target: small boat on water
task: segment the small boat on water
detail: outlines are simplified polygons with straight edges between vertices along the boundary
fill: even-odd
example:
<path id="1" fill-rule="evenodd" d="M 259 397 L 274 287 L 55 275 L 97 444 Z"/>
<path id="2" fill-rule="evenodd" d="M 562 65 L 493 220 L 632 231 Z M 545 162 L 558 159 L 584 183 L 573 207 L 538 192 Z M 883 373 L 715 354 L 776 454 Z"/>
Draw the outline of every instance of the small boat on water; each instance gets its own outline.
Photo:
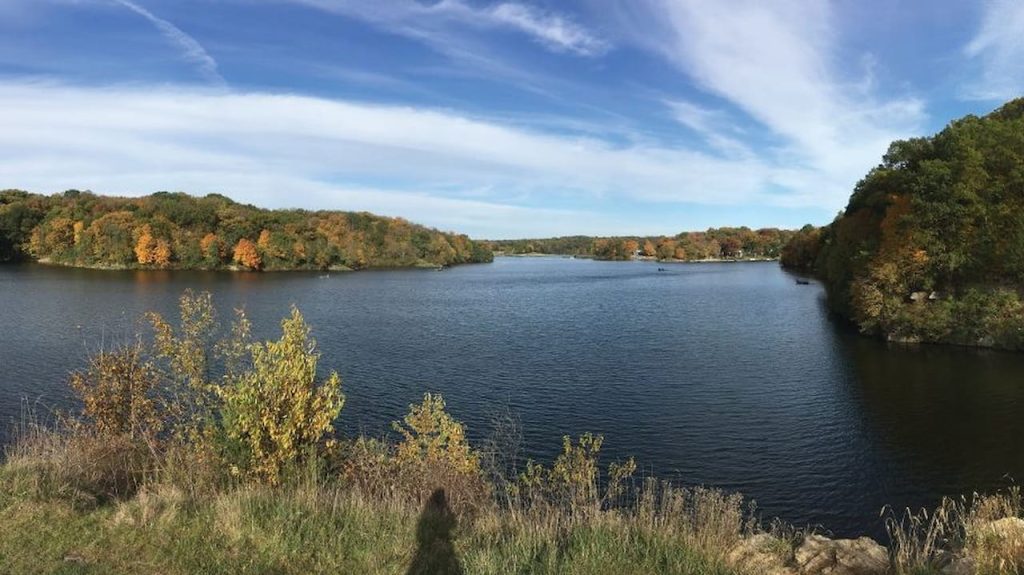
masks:
<path id="1" fill-rule="evenodd" d="M 659 267 L 657 271 L 662 272 L 669 271 L 665 268 L 661 267 Z"/>
<path id="2" fill-rule="evenodd" d="M 808 285 L 811 283 L 807 280 L 803 279 L 796 279 L 796 284 L 801 285 Z"/>

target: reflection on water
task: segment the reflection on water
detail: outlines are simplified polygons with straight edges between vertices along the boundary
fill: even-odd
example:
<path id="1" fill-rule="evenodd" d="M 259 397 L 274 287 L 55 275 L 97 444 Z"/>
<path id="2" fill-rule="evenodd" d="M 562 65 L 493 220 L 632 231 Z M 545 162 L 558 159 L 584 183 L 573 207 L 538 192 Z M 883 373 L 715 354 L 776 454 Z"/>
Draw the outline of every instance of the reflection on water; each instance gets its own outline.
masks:
<path id="1" fill-rule="evenodd" d="M 27 266 L 0 267 L 0 419 L 18 419 L 24 397 L 43 406 L 69 406 L 66 373 L 81 365 L 88 351 L 130 337 L 146 309 L 172 314 L 184 288 L 212 291 L 223 319 L 233 307 L 246 307 L 258 337 L 276 337 L 279 322 L 294 302 L 311 322 L 323 353 L 322 368 L 340 371 L 347 400 L 340 424 L 347 433 L 381 434 L 428 390 L 443 393 L 453 414 L 466 422 L 471 440 L 487 434 L 490 413 L 507 406 L 521 417 L 527 456 L 546 459 L 556 454 L 562 434 L 604 433 L 606 460 L 634 454 L 645 473 L 737 490 L 756 499 L 763 513 L 801 524 L 821 524 L 839 534 L 880 533 L 879 508 L 930 505 L 941 496 L 1005 486 L 1009 477 L 1024 477 L 1024 355 L 936 347 L 900 348 L 860 337 L 828 318 L 820 285 L 799 285 L 773 263 L 675 265 L 660 273 L 655 263 L 511 258 L 488 265 L 457 267 L 443 274 L 413 270 L 335 274 L 325 279 L 314 273 L 238 274 L 215 272 L 106 272 Z"/>

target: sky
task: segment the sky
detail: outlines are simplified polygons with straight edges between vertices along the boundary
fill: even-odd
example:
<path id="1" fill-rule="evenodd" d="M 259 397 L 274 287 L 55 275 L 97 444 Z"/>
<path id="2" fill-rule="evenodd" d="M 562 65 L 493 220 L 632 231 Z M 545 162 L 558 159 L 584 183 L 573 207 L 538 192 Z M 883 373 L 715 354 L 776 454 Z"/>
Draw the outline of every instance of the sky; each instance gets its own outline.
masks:
<path id="1" fill-rule="evenodd" d="M 1024 0 L 289 0 L 0 0 L 0 186 L 50 194 L 73 188 L 131 197 L 161 191 L 219 193 L 257 206 L 370 211 L 489 239 L 567 235 L 657 235 L 717 226 L 786 227 L 826 224 L 844 207 L 855 183 L 878 163 L 892 140 L 932 134 L 962 114 L 984 114 L 1024 92 Z"/>

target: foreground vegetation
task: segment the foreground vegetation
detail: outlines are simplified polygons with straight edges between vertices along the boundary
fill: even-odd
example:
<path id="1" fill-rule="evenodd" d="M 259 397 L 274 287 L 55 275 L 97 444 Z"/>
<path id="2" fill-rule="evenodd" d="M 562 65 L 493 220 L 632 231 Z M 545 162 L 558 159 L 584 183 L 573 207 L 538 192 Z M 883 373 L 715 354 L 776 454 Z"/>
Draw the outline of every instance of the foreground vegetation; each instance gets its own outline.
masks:
<path id="1" fill-rule="evenodd" d="M 969 116 L 953 122 L 936 136 L 893 142 L 882 163 L 858 183 L 845 210 L 829 225 L 821 229 L 805 228 L 787 245 L 782 258 L 783 265 L 817 271 L 827 285 L 832 308 L 855 322 L 862 331 L 899 341 L 938 342 L 1022 350 L 1024 346 L 1024 302 L 1020 288 L 1024 283 L 1024 99 L 1017 99 L 984 117 Z"/>
<path id="2" fill-rule="evenodd" d="M 504 240 L 488 242 L 490 248 L 495 251 L 513 255 L 520 254 L 535 254 L 568 255 L 606 260 L 630 260 L 635 254 L 664 261 L 689 261 L 750 258 L 755 259 L 776 259 L 795 232 L 773 228 L 766 228 L 755 230 L 745 227 L 732 228 L 712 228 L 702 232 L 684 232 L 672 237 L 660 236 L 638 237 L 608 237 L 572 236 L 542 239 Z"/>
<path id="3" fill-rule="evenodd" d="M 788 574 L 824 572 L 817 557 L 808 562 L 806 549 L 830 541 L 777 524 L 765 530 L 738 495 L 635 478 L 632 459 L 599 466 L 602 437 L 588 434 L 563 440 L 562 453 L 549 465 L 519 460 L 519 432 L 512 417 L 497 417 L 492 435 L 478 447 L 468 444 L 464 427 L 448 413 L 443 398 L 429 393 L 394 425 L 397 440 L 342 436 L 333 427 L 344 407 L 343 385 L 336 373 L 323 373 L 309 327 L 296 309 L 283 322 L 279 341 L 251 341 L 248 319 L 239 311 L 229 327 L 221 329 L 209 294 L 184 294 L 177 322 L 149 313 L 150 334 L 124 346 L 101 351 L 69 381 L 83 408 L 51 425 L 25 421 L 0 468 L 0 573 L 575 573 Z M 1021 521 L 1020 493 L 1015 490 L 969 503 L 946 502 L 936 514 L 891 516 L 892 548 L 882 553 L 882 570 L 935 574 L 955 558 L 979 573 L 1010 573 L 1024 564 L 1024 530 L 1016 540 L 993 528 L 993 520 Z"/>
<path id="4" fill-rule="evenodd" d="M 432 266 L 491 261 L 491 251 L 463 235 L 441 232 L 401 220 L 354 212 L 259 209 L 213 194 L 200 198 L 180 193 L 163 192 L 140 198 L 107 197 L 71 190 L 59 195 L 45 196 L 14 190 L 0 191 L 0 262 L 33 259 L 64 265 L 113 268 L 154 268 L 280 270 L 303 269 L 358 269 L 376 267 Z"/>

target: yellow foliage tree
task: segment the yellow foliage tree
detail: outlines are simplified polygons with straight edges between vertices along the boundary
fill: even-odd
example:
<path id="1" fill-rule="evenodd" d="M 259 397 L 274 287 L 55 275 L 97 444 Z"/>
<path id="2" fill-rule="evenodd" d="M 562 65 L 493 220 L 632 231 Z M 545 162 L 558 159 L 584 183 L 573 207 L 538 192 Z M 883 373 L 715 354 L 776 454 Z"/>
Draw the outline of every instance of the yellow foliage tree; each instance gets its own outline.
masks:
<path id="1" fill-rule="evenodd" d="M 172 255 L 172 251 L 170 243 L 164 239 L 158 239 L 152 254 L 153 263 L 160 268 L 164 268 L 169 267 Z"/>
<path id="2" fill-rule="evenodd" d="M 269 249 L 271 244 L 271 234 L 269 230 L 263 229 L 260 234 L 257 241 L 257 245 L 260 249 L 265 251 Z"/>
<path id="3" fill-rule="evenodd" d="M 643 255 L 648 257 L 652 257 L 656 255 L 656 249 L 653 243 L 649 240 L 645 240 L 642 250 L 643 250 Z"/>
<path id="4" fill-rule="evenodd" d="M 238 375 L 236 380 L 220 389 L 225 409 L 225 426 L 229 435 L 246 447 L 249 456 L 248 470 L 257 479 L 273 484 L 278 483 L 284 470 L 314 449 L 324 436 L 330 431 L 344 404 L 340 377 L 335 371 L 324 381 L 318 384 L 316 380 L 316 370 L 319 354 L 315 350 L 315 341 L 310 338 L 310 329 L 297 309 L 293 307 L 290 317 L 282 321 L 282 338 L 277 341 L 249 345 L 253 369 Z"/>
<path id="5" fill-rule="evenodd" d="M 218 237 L 213 233 L 208 233 L 200 240 L 200 250 L 205 258 L 212 262 L 219 262 L 221 256 L 220 243 Z"/>
<path id="6" fill-rule="evenodd" d="M 452 418 L 445 410 L 446 405 L 442 396 L 426 393 L 420 405 L 410 405 L 410 412 L 404 417 L 402 422 L 393 422 L 394 429 L 403 435 L 403 439 L 396 450 L 399 460 L 407 462 L 435 462 L 447 464 L 457 471 L 467 473 L 479 472 L 479 454 L 470 448 L 466 440 L 463 425 Z"/>
<path id="7" fill-rule="evenodd" d="M 254 270 L 260 269 L 262 265 L 262 261 L 255 244 L 246 238 L 243 238 L 238 241 L 234 250 L 233 259 L 237 263 Z"/>
<path id="8" fill-rule="evenodd" d="M 146 265 L 154 263 L 154 254 L 156 247 L 156 240 L 153 238 L 150 226 L 146 225 L 142 229 L 134 249 L 137 261 L 140 264 Z"/>

